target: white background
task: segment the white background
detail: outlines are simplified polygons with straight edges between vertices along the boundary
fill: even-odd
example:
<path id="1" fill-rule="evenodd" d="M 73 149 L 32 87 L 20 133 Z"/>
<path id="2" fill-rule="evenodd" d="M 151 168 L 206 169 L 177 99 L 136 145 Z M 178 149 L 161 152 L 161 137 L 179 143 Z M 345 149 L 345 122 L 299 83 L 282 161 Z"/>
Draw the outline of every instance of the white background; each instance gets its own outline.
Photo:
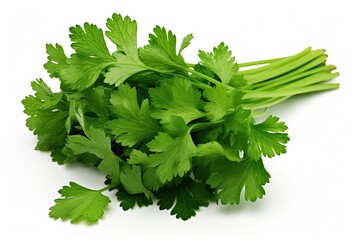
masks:
<path id="1" fill-rule="evenodd" d="M 359 142 L 359 104 L 360 76 L 359 26 L 360 18 L 356 1 L 337 0 L 317 1 L 269 1 L 251 0 L 247 1 L 213 0 L 141 1 L 88 1 L 12 0 L 0 2 L 0 158 L 1 162 L 0 179 L 0 239 L 171 239 L 356 239 L 360 239 L 359 226 L 360 205 L 359 200 Z M 72 225 L 68 222 L 56 221 L 48 217 L 48 209 L 58 195 L 57 191 L 71 180 L 91 188 L 102 188 L 103 175 L 87 168 L 59 166 L 51 161 L 49 154 L 35 151 L 36 138 L 25 127 L 25 117 L 20 101 L 31 92 L 30 83 L 34 78 L 42 77 L 53 86 L 57 85 L 54 79 L 49 79 L 42 65 L 46 61 L 45 44 L 59 42 L 70 53 L 68 34 L 68 27 L 88 21 L 104 28 L 106 20 L 114 12 L 128 15 L 137 20 L 139 28 L 139 46 L 146 43 L 148 34 L 156 24 L 172 29 L 180 38 L 191 32 L 196 36 L 184 55 L 189 61 L 196 61 L 197 49 L 209 50 L 221 41 L 229 45 L 238 62 L 285 56 L 296 53 L 306 47 L 325 48 L 329 55 L 329 63 L 337 65 L 341 75 L 334 81 L 342 83 L 340 90 L 294 98 L 285 103 L 270 109 L 270 113 L 280 116 L 289 126 L 290 141 L 287 154 L 273 159 L 267 159 L 265 164 L 272 177 L 266 188 L 266 198 L 255 203 L 242 202 L 240 206 L 219 206 L 212 204 L 207 208 L 202 208 L 195 218 L 185 222 L 176 219 L 166 211 L 159 211 L 157 205 L 125 212 L 119 208 L 113 193 L 109 194 L 113 202 L 98 225 L 88 226 L 84 224 Z"/>

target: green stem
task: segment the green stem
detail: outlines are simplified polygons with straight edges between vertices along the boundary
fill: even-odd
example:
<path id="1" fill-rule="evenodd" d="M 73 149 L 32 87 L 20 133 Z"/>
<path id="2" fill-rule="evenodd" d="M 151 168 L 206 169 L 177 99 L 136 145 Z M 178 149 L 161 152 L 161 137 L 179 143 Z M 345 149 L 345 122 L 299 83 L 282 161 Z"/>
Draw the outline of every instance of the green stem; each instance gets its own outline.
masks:
<path id="1" fill-rule="evenodd" d="M 273 79 L 273 80 L 268 81 L 268 83 L 262 87 L 255 87 L 254 85 L 253 89 L 264 90 L 269 90 L 274 88 L 277 87 L 281 88 L 283 86 L 281 85 L 288 86 L 287 84 L 288 84 L 295 81 L 303 81 L 298 79 L 301 79 L 307 77 L 312 76 L 315 74 L 323 73 L 325 74 L 329 74 L 332 70 L 336 69 L 336 67 L 332 65 L 327 65 L 329 66 L 324 66 L 315 68 L 308 71 L 303 72 L 299 74 L 286 74 L 285 76 Z"/>
<path id="2" fill-rule="evenodd" d="M 109 185 L 97 191 L 99 192 L 103 192 L 108 190 L 114 187 L 117 187 L 115 186 Z"/>
<path id="3" fill-rule="evenodd" d="M 317 69 L 324 66 L 320 66 L 324 64 L 325 64 L 326 58 L 327 57 L 323 55 L 319 57 L 300 67 L 292 71 L 287 73 L 282 76 L 272 79 L 254 84 L 253 83 L 253 88 L 257 89 L 258 88 L 265 86 L 266 86 L 271 82 L 277 82 L 286 78 L 289 78 L 299 74 L 301 74 L 309 70 Z M 334 65 L 329 65 L 332 66 Z"/>
<path id="4" fill-rule="evenodd" d="M 288 63 L 311 52 L 311 48 L 309 47 L 295 55 L 288 57 L 282 59 L 273 63 L 268 64 L 268 65 L 252 69 L 247 70 L 239 71 L 239 74 L 243 75 L 256 74 L 267 70 L 276 68 L 280 66 Z"/>
<path id="5" fill-rule="evenodd" d="M 262 60 L 248 62 L 240 63 L 238 65 L 239 68 L 253 66 L 260 65 L 264 64 L 271 63 L 281 60 L 288 57 L 283 57 L 281 58 L 266 59 Z M 190 63 L 186 63 L 187 66 L 191 68 L 193 68 L 197 65 L 196 64 Z"/>
<path id="6" fill-rule="evenodd" d="M 198 131 L 203 129 L 206 128 L 216 125 L 220 124 L 224 122 L 223 118 L 222 120 L 215 121 L 211 122 L 212 121 L 208 122 L 204 122 L 196 123 L 189 125 L 189 126 L 192 132 L 193 131 Z"/>
<path id="7" fill-rule="evenodd" d="M 245 77 L 250 85 L 251 84 L 252 84 L 260 82 L 279 76 L 283 74 L 291 71 L 299 67 L 320 56 L 324 53 L 324 50 L 315 50 L 301 57 L 286 64 L 257 74 L 246 76 Z"/>
<path id="8" fill-rule="evenodd" d="M 238 64 L 239 68 L 253 66 L 265 64 L 270 63 L 276 62 L 283 59 L 288 58 L 286 57 L 282 57 L 284 58 L 279 58 L 269 59 L 254 61 L 250 62 L 240 63 Z"/>
<path id="9" fill-rule="evenodd" d="M 330 80 L 340 75 L 337 71 L 336 73 L 318 73 L 299 80 L 291 83 L 289 83 L 277 89 L 282 90 L 299 88 L 303 87 Z"/>
<path id="10" fill-rule="evenodd" d="M 188 68 L 189 69 L 183 69 L 197 76 L 209 81 L 210 82 L 216 85 L 221 85 L 228 89 L 234 89 L 234 88 L 217 80 L 210 77 L 206 75 L 192 69 Z"/>
<path id="11" fill-rule="evenodd" d="M 197 81 L 193 79 L 191 79 L 191 84 L 196 87 L 200 89 L 205 90 L 212 89 L 212 87 L 208 85 L 201 82 Z"/>
<path id="12" fill-rule="evenodd" d="M 268 107 L 264 107 L 263 109 L 262 107 L 263 111 L 257 111 L 257 109 L 258 109 L 260 108 L 254 109 L 252 109 L 252 117 L 259 117 L 263 116 L 267 113 L 268 109 Z"/>
<path id="13" fill-rule="evenodd" d="M 270 98 L 281 97 L 290 96 L 307 93 L 319 91 L 323 91 L 327 90 L 336 89 L 340 86 L 336 83 L 332 83 L 330 84 L 318 84 L 310 86 L 300 87 L 302 88 L 290 89 L 286 90 L 270 91 L 251 90 L 247 90 L 245 96 L 244 94 L 243 99 Z"/>
<path id="14" fill-rule="evenodd" d="M 256 101 L 248 103 L 245 103 L 241 106 L 246 110 L 253 110 L 257 109 L 268 108 L 269 107 L 277 104 L 284 101 L 290 97 L 288 96 L 284 97 L 272 98 L 266 100 Z"/>

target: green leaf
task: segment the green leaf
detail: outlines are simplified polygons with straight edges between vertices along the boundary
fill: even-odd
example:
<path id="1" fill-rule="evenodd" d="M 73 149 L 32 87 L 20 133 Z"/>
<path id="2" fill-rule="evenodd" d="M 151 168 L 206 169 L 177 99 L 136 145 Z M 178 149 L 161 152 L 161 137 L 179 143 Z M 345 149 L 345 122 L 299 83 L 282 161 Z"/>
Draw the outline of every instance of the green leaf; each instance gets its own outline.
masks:
<path id="1" fill-rule="evenodd" d="M 269 116 L 265 121 L 259 124 L 251 125 L 249 132 L 249 140 L 248 153 L 250 158 L 254 160 L 260 159 L 261 155 L 271 158 L 275 156 L 286 152 L 286 148 L 285 144 L 290 140 L 287 133 L 283 133 L 288 129 L 284 122 L 279 122 L 279 117 Z"/>
<path id="2" fill-rule="evenodd" d="M 66 63 L 67 58 L 61 45 L 57 44 L 55 44 L 55 46 L 51 44 L 47 44 L 46 47 L 46 52 L 48 55 L 48 59 L 47 63 L 44 64 L 44 67 L 50 75 L 50 77 L 57 77 L 57 71 L 62 68 L 62 67 L 67 65 L 67 61 Z"/>
<path id="3" fill-rule="evenodd" d="M 145 188 L 142 182 L 142 176 L 141 169 L 139 166 L 131 165 L 133 166 L 128 165 L 124 165 L 121 170 L 120 174 L 120 178 L 123 188 L 125 189 L 127 193 L 132 194 L 144 194 L 148 200 L 151 198 L 151 192 Z"/>
<path id="4" fill-rule="evenodd" d="M 80 109 L 77 114 L 77 118 L 81 125 L 83 129 L 86 136 L 78 135 L 71 135 L 67 137 L 66 146 L 68 148 L 75 154 L 79 154 L 88 153 L 95 155 L 102 160 L 98 167 L 102 172 L 110 176 L 113 185 L 120 182 L 120 164 L 122 161 L 119 157 L 114 154 L 111 148 L 111 139 L 106 134 L 104 130 L 92 127 L 92 126 L 89 127 L 85 126 L 85 119 L 83 114 Z"/>
<path id="5" fill-rule="evenodd" d="M 99 77 L 100 73 L 107 67 L 115 62 L 115 58 L 111 56 L 107 48 L 102 30 L 97 27 L 96 25 L 85 23 L 83 28 L 79 25 L 70 28 L 70 38 L 73 42 L 71 45 L 76 52 L 67 61 L 68 65 L 62 67 L 57 71 L 59 79 L 68 87 L 75 90 L 83 90 L 93 85 Z"/>
<path id="6" fill-rule="evenodd" d="M 194 138 L 197 143 L 205 143 L 217 140 L 223 131 L 223 126 L 219 125 L 220 126 L 214 126 L 211 128 L 206 128 L 202 130 L 201 130 L 195 135 L 194 133 Z"/>
<path id="7" fill-rule="evenodd" d="M 180 54 L 180 50 L 177 54 L 176 47 L 176 36 L 172 32 L 160 27 L 159 25 L 154 28 L 154 34 L 149 34 L 149 44 L 145 46 L 139 50 L 140 58 L 143 62 L 147 65 L 166 72 L 174 72 L 188 68 L 183 58 Z M 181 48 L 181 50 L 186 46 L 188 45 L 190 36 L 186 39 Z"/>
<path id="8" fill-rule="evenodd" d="M 176 137 L 170 135 L 169 133 L 161 132 L 151 141 L 147 145 L 152 153 L 147 157 L 142 153 L 137 152 L 135 156 L 133 155 L 129 163 L 132 164 L 140 164 L 148 168 L 156 168 L 156 175 L 161 183 L 164 183 L 171 180 L 177 176 L 183 177 L 191 168 L 191 159 L 196 152 L 196 147 L 192 140 L 189 129 L 187 131 Z"/>
<path id="9" fill-rule="evenodd" d="M 29 117 L 26 121 L 26 126 L 38 136 L 38 142 L 36 148 L 37 150 L 46 151 L 51 151 L 63 147 L 65 143 L 66 133 L 65 124 L 69 114 L 67 110 L 67 105 L 66 101 L 63 101 L 63 93 L 53 93 L 51 90 L 42 79 L 38 79 L 30 84 L 35 92 L 35 95 L 30 95 L 21 101 L 24 106 L 24 111 Z"/>
<path id="10" fill-rule="evenodd" d="M 226 158 L 231 161 L 235 161 L 239 162 L 240 160 L 239 154 L 233 153 L 230 149 L 230 147 L 221 145 L 219 142 L 213 141 L 214 142 L 209 142 L 205 144 L 199 144 L 197 147 L 196 157 L 203 157 L 212 158 L 216 159 L 222 156 L 228 157 Z"/>
<path id="11" fill-rule="evenodd" d="M 40 135 L 38 135 L 38 142 L 35 149 L 37 150 L 44 151 L 52 151 L 60 148 L 64 146 L 65 144 L 66 136 L 66 132 L 64 131 L 56 133 L 51 133 Z"/>
<path id="12" fill-rule="evenodd" d="M 65 94 L 65 96 L 68 102 L 68 110 L 69 114 L 67 118 L 65 123 L 65 127 L 67 131 L 68 135 L 73 130 L 76 124 L 76 112 L 79 107 L 83 108 L 81 109 L 85 108 L 86 101 L 84 101 L 84 93 L 82 92 L 77 92 L 75 93 L 69 93 Z"/>
<path id="13" fill-rule="evenodd" d="M 184 136 L 180 136 L 176 138 L 172 138 L 169 134 L 165 133 L 159 133 L 152 141 L 147 144 L 151 151 L 156 153 L 154 154 L 150 154 L 148 162 L 151 167 L 157 167 L 156 173 L 161 183 L 165 183 L 166 181 L 170 181 L 173 177 L 178 176 L 183 177 L 185 173 L 189 171 L 191 167 L 191 159 L 195 152 L 196 148 L 191 138 L 190 133 L 186 133 Z"/>
<path id="14" fill-rule="evenodd" d="M 118 86 L 127 80 L 127 79 L 136 74 L 143 71 L 148 70 L 148 69 L 145 65 L 135 62 L 130 58 L 123 54 L 118 52 L 117 51 L 114 55 L 117 61 L 115 64 L 112 64 L 112 67 L 108 68 L 108 70 L 105 74 L 105 78 L 104 82 L 109 84 L 112 85 Z"/>
<path id="15" fill-rule="evenodd" d="M 143 193 L 137 194 L 130 194 L 122 188 L 120 187 L 117 189 L 119 189 L 117 193 L 116 194 L 117 198 L 120 202 L 120 207 L 125 211 L 126 211 L 135 207 L 135 205 L 140 206 L 138 207 L 147 206 L 153 204 L 153 202 L 151 198 L 148 199 Z"/>
<path id="16" fill-rule="evenodd" d="M 72 42 L 71 47 L 79 54 L 91 57 L 94 57 L 102 59 L 108 59 L 113 60 L 106 45 L 103 33 L 103 31 L 94 24 L 85 23 L 83 28 L 78 25 L 70 28 L 70 38 Z"/>
<path id="17" fill-rule="evenodd" d="M 131 152 L 129 160 L 128 158 L 127 164 L 138 164 L 144 169 L 143 178 L 143 183 L 146 188 L 150 190 L 157 190 L 164 184 L 160 182 L 160 181 L 156 173 L 157 168 L 155 167 L 149 167 L 148 164 L 149 160 L 147 154 L 135 149 Z"/>
<path id="18" fill-rule="evenodd" d="M 55 201 L 56 204 L 50 208 L 49 216 L 56 219 L 60 218 L 64 220 L 71 220 L 72 224 L 81 221 L 85 221 L 89 223 L 95 223 L 103 216 L 105 207 L 110 203 L 110 199 L 102 194 L 100 190 L 92 190 L 79 185 L 73 182 L 70 182 L 70 186 L 64 186 L 59 192 L 63 198 L 57 199 Z"/>
<path id="19" fill-rule="evenodd" d="M 204 144 L 198 144 L 196 154 L 192 160 L 193 166 L 193 172 L 196 179 L 201 180 L 205 183 L 211 173 L 211 167 L 214 161 L 220 158 L 225 156 L 224 149 L 218 142 L 214 141 L 213 142 L 209 142 Z"/>
<path id="20" fill-rule="evenodd" d="M 143 101 L 141 107 L 139 107 L 136 88 L 132 88 L 128 85 L 123 84 L 119 86 L 119 90 L 112 93 L 110 101 L 112 105 L 111 109 L 117 118 L 108 122 L 107 127 L 115 137 L 117 142 L 123 144 L 121 145 L 131 147 L 137 144 L 145 141 L 146 142 L 152 139 L 161 129 L 157 121 L 149 115 L 149 103 L 147 99 Z"/>
<path id="21" fill-rule="evenodd" d="M 72 163 L 77 162 L 82 163 L 88 166 L 93 166 L 97 167 L 100 163 L 101 159 L 94 155 L 89 153 L 77 154 L 75 154 L 69 149 L 66 146 L 62 148 L 54 150 L 51 154 L 52 160 L 60 165 Z"/>
<path id="22" fill-rule="evenodd" d="M 204 184 L 200 182 L 195 181 L 190 178 L 184 178 L 179 185 L 171 186 L 165 186 L 155 193 L 158 198 L 160 199 L 158 203 L 160 210 L 168 209 L 172 209 L 170 214 L 176 216 L 176 218 L 180 218 L 183 220 L 187 220 L 192 217 L 196 215 L 196 211 L 202 206 L 208 206 L 209 201 L 212 197 L 210 189 Z"/>
<path id="23" fill-rule="evenodd" d="M 111 63 L 107 60 L 89 56 L 77 54 L 72 54 L 71 57 L 67 61 L 68 65 L 63 67 L 58 70 L 58 76 L 61 82 L 65 84 L 69 88 L 75 90 L 83 90 L 93 85 L 99 77 L 100 73 Z"/>
<path id="24" fill-rule="evenodd" d="M 208 184 L 217 191 L 216 197 L 220 200 L 222 204 L 240 204 L 240 194 L 245 187 L 245 200 L 255 201 L 257 198 L 261 198 L 266 194 L 263 185 L 269 182 L 270 175 L 269 174 L 264 167 L 262 160 L 254 161 L 250 159 L 245 159 L 240 162 L 229 161 L 223 158 L 224 159 L 219 159 L 213 163 L 212 169 L 212 173 L 206 183 Z"/>
<path id="25" fill-rule="evenodd" d="M 179 53 L 180 55 L 182 51 L 190 45 L 191 41 L 194 37 L 192 34 L 188 34 L 187 36 L 183 38 L 179 51 Z"/>
<path id="26" fill-rule="evenodd" d="M 96 87 L 87 89 L 85 92 L 86 105 L 87 109 L 96 114 L 97 117 L 104 123 L 109 120 L 109 114 L 108 107 L 110 103 L 109 98 L 110 94 L 108 90 L 105 87 L 99 86 Z"/>
<path id="27" fill-rule="evenodd" d="M 232 57 L 232 53 L 228 50 L 228 46 L 226 46 L 223 42 L 213 49 L 213 52 L 207 52 L 200 50 L 198 55 L 201 60 L 201 64 L 213 71 L 220 79 L 224 84 L 229 84 L 231 80 L 237 73 L 239 68 L 236 62 L 234 57 Z"/>
<path id="28" fill-rule="evenodd" d="M 118 48 L 122 52 L 128 57 L 132 59 L 136 63 L 141 63 L 138 53 L 137 40 L 137 25 L 136 21 L 132 21 L 127 15 L 124 19 L 120 14 L 113 14 L 112 17 L 107 19 L 107 23 L 106 25 L 110 31 L 106 31 L 106 35 Z"/>
<path id="29" fill-rule="evenodd" d="M 40 78 L 41 79 L 35 79 L 37 80 L 31 82 L 31 86 L 34 91 L 35 91 L 35 95 L 30 95 L 26 97 L 22 101 L 23 106 L 24 104 L 24 111 L 27 115 L 32 116 L 36 115 L 39 110 L 43 110 L 50 109 L 52 110 L 57 108 L 58 103 L 62 100 L 63 94 L 62 92 L 57 93 L 53 93 L 47 84 Z"/>
<path id="30" fill-rule="evenodd" d="M 151 110 L 151 115 L 155 118 L 160 119 L 164 122 L 168 122 L 172 116 L 177 116 L 182 117 L 185 121 L 187 123 L 199 118 L 204 117 L 205 113 L 200 110 L 203 105 L 200 92 L 194 88 L 188 80 L 182 78 L 176 77 L 172 81 L 163 83 L 160 87 L 150 89 L 151 103 L 156 107 Z"/>
<path id="31" fill-rule="evenodd" d="M 222 145 L 217 141 L 214 141 L 203 144 L 198 144 L 196 154 L 192 160 L 193 164 L 193 170 L 195 178 L 201 180 L 205 182 L 209 177 L 211 173 L 212 164 L 216 161 L 220 159 L 224 159 L 224 156 L 228 160 L 237 162 L 241 161 L 238 150 L 235 150 L 229 146 L 226 146 L 223 142 Z"/>
<path id="32" fill-rule="evenodd" d="M 228 114 L 234 111 L 241 104 L 241 100 L 244 93 L 237 89 L 231 91 L 227 90 L 224 86 L 218 85 L 216 87 L 208 90 L 204 91 L 204 96 L 209 102 L 206 103 L 204 107 L 205 110 L 208 114 L 208 118 L 213 121 L 216 121 L 221 119 Z"/>
<path id="33" fill-rule="evenodd" d="M 37 135 L 54 134 L 60 134 L 66 131 L 65 128 L 65 122 L 68 116 L 68 112 L 66 111 L 57 111 L 43 110 L 39 110 L 36 115 L 33 116 L 27 119 L 26 124 L 27 127 Z"/>
<path id="34" fill-rule="evenodd" d="M 107 20 L 107 27 L 111 30 L 106 32 L 107 37 L 116 44 L 119 50 L 112 55 L 117 59 L 117 63 L 108 69 L 108 71 L 105 75 L 105 82 L 113 85 L 118 86 L 130 77 L 138 73 L 149 69 L 144 64 L 139 58 L 138 50 L 137 45 L 137 25 L 136 21 L 132 21 L 127 15 L 124 19 L 120 14 L 113 14 L 113 16 Z"/>
<path id="35" fill-rule="evenodd" d="M 236 133 L 239 132 L 247 132 L 253 119 L 251 116 L 251 111 L 242 109 L 241 106 L 235 109 L 235 111 L 228 115 L 225 119 L 224 126 L 225 130 L 227 133 L 232 132 Z"/>

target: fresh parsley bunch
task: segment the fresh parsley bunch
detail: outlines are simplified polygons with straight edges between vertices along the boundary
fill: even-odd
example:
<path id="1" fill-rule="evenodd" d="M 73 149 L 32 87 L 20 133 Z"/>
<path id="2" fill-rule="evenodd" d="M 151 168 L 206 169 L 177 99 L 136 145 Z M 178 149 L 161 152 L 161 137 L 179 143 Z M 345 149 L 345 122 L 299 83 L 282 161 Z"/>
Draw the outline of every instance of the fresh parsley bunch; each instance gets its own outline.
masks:
<path id="1" fill-rule="evenodd" d="M 56 204 L 50 208 L 50 217 L 68 219 L 72 222 L 84 221 L 96 223 L 111 200 L 102 193 L 109 189 L 115 191 L 121 207 L 125 210 L 138 206 L 149 206 L 155 198 L 161 210 L 168 209 L 178 218 L 186 220 L 195 215 L 197 210 L 214 200 L 223 204 L 239 204 L 242 191 L 246 200 L 254 201 L 265 194 L 264 185 L 269 182 L 270 175 L 264 167 L 263 157 L 271 158 L 286 152 L 286 144 L 289 140 L 286 124 L 277 117 L 269 115 L 264 122 L 257 122 L 254 117 L 265 114 L 263 110 L 294 95 L 337 88 L 338 84 L 322 83 L 338 76 L 333 65 L 326 65 L 326 55 L 323 50 L 313 50 L 309 47 L 294 56 L 239 64 L 224 43 L 220 43 L 212 52 L 199 51 L 199 62 L 195 64 L 187 63 L 181 54 L 193 38 L 192 34 L 186 35 L 178 48 L 176 35 L 157 25 L 149 36 L 149 44 L 140 48 L 137 45 L 137 23 L 129 18 L 115 13 L 107 22 L 105 35 L 116 45 L 117 50 L 111 54 L 105 42 L 103 31 L 95 25 L 87 23 L 70 28 L 71 47 L 76 51 L 68 57 L 59 44 L 47 45 L 48 62 L 44 66 L 52 78 L 60 79 L 61 92 L 53 92 L 42 79 L 34 80 L 31 85 L 36 94 L 25 97 L 22 103 L 28 116 L 26 126 L 38 136 L 37 150 L 50 151 L 53 161 L 59 164 L 70 164 L 77 162 L 96 168 L 106 176 L 105 187 L 98 190 L 89 189 L 73 182 L 59 191 L 62 197 L 55 200 Z M 247 66 L 256 66 L 250 69 L 242 70 Z"/>

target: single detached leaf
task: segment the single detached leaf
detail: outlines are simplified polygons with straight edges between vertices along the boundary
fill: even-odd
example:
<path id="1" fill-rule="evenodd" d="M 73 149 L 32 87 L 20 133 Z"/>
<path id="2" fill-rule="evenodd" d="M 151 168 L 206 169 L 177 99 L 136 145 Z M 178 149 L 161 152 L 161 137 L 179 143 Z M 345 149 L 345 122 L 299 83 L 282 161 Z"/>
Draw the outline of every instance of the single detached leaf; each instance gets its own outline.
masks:
<path id="1" fill-rule="evenodd" d="M 255 201 L 257 198 L 261 198 L 265 195 L 265 191 L 262 186 L 269 182 L 270 175 L 269 174 L 264 167 L 262 160 L 254 161 L 250 159 L 245 159 L 240 162 L 229 161 L 224 158 L 214 162 L 212 168 L 212 173 L 207 182 L 212 188 L 216 189 L 217 193 L 216 197 L 223 204 L 240 204 L 240 194 L 245 187 L 245 200 Z"/>
<path id="2" fill-rule="evenodd" d="M 111 133 L 115 135 L 116 141 L 122 144 L 122 145 L 131 147 L 138 143 L 152 139 L 161 129 L 157 121 L 149 115 L 149 103 L 147 99 L 143 101 L 143 103 L 139 108 L 137 92 L 135 88 L 132 88 L 128 85 L 123 84 L 119 86 L 119 90 L 112 93 L 110 101 L 112 105 L 112 111 L 117 117 L 117 118 L 108 122 L 107 126 Z"/>
<path id="3" fill-rule="evenodd" d="M 150 89 L 151 103 L 156 107 L 151 110 L 151 115 L 155 118 L 160 119 L 164 122 L 168 122 L 172 116 L 177 116 L 181 117 L 188 123 L 193 120 L 203 117 L 206 114 L 200 110 L 203 105 L 200 92 L 194 88 L 188 80 L 181 78 L 174 78 L 171 82 L 166 82 L 157 88 Z"/>
<path id="4" fill-rule="evenodd" d="M 201 60 L 201 64 L 213 71 L 220 79 L 224 83 L 229 84 L 231 80 L 237 72 L 239 67 L 235 61 L 235 59 L 232 55 L 231 51 L 229 51 L 227 46 L 223 42 L 213 49 L 213 52 L 207 52 L 200 50 L 199 53 L 199 57 Z"/>
<path id="5" fill-rule="evenodd" d="M 265 121 L 259 124 L 251 125 L 249 132 L 249 139 L 248 154 L 251 159 L 255 160 L 259 159 L 262 155 L 271 158 L 275 156 L 286 152 L 286 148 L 285 144 L 290 140 L 287 133 L 283 133 L 288 129 L 284 122 L 279 122 L 279 117 L 269 116 Z"/>
<path id="6" fill-rule="evenodd" d="M 176 216 L 176 218 L 180 218 L 183 220 L 187 220 L 192 217 L 196 215 L 196 211 L 202 206 L 208 206 L 209 201 L 212 197 L 210 189 L 204 184 L 200 182 L 195 181 L 188 177 L 181 181 L 180 185 L 166 186 L 155 193 L 158 198 L 160 199 L 158 203 L 160 210 L 168 209 L 172 209 L 170 214 Z"/>
<path id="7" fill-rule="evenodd" d="M 79 185 L 73 182 L 70 182 L 70 186 L 64 186 L 59 192 L 63 198 L 57 199 L 55 201 L 56 204 L 50 208 L 49 216 L 56 219 L 60 218 L 64 220 L 71 220 L 72 224 L 81 221 L 85 221 L 89 223 L 95 223 L 103 216 L 105 207 L 110 203 L 110 199 L 102 194 L 100 190 L 92 190 Z"/>

